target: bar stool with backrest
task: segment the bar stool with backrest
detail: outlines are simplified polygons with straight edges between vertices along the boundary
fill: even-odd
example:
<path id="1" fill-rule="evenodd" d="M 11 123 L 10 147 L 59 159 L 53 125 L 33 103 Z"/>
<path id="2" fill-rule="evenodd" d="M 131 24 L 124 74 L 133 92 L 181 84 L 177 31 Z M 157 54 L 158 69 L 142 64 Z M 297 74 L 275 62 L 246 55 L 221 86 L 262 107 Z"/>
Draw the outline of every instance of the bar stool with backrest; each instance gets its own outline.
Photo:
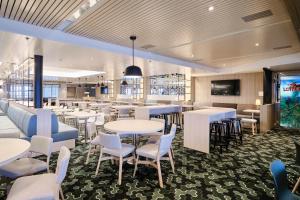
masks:
<path id="1" fill-rule="evenodd" d="M 31 175 L 39 172 L 48 171 L 49 173 L 49 164 L 51 155 L 51 151 L 53 142 L 53 139 L 49 137 L 39 136 L 32 136 L 31 143 L 31 145 L 29 151 L 31 157 L 21 158 L 1 167 L 0 170 L 0 175 L 3 176 L 13 179 L 20 177 L 25 176 Z M 39 159 L 34 158 L 31 156 L 36 156 L 36 154 L 41 155 L 39 154 L 47 156 L 47 160 L 46 162 Z"/>
<path id="2" fill-rule="evenodd" d="M 159 142 L 157 143 L 151 144 L 147 144 L 140 147 L 136 150 L 137 159 L 135 163 L 135 167 L 133 175 L 134 178 L 136 173 L 138 164 L 143 164 L 152 166 L 157 169 L 158 173 L 159 183 L 160 187 L 163 188 L 163 182 L 162 178 L 160 161 L 163 160 L 169 160 L 172 168 L 173 173 L 175 173 L 175 169 L 171 151 L 171 148 L 172 142 L 175 137 L 176 129 L 176 125 L 172 124 L 171 130 L 169 134 L 163 135 L 160 138 Z M 147 161 L 140 160 L 140 157 L 144 157 L 147 159 L 152 159 L 152 161 L 146 160 Z M 163 156 L 168 155 L 168 158 Z"/>
<path id="3" fill-rule="evenodd" d="M 64 200 L 64 196 L 62 190 L 61 185 L 66 175 L 69 162 L 70 158 L 70 152 L 67 147 L 63 146 L 60 151 L 58 158 L 57 165 L 55 173 L 51 173 L 22 177 L 17 179 L 14 183 L 8 195 L 7 200 L 19 200 L 46 199 L 52 199 L 59 200 L 59 193 Z"/>

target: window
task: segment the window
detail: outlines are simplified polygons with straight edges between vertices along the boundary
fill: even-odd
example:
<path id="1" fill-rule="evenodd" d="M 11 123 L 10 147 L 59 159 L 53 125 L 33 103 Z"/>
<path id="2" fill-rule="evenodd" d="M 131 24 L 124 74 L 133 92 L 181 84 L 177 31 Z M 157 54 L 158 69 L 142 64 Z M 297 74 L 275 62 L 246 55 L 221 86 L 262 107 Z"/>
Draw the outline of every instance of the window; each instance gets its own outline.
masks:
<path id="1" fill-rule="evenodd" d="M 43 97 L 46 98 L 58 98 L 59 94 L 59 85 L 57 84 L 45 84 L 43 87 Z"/>

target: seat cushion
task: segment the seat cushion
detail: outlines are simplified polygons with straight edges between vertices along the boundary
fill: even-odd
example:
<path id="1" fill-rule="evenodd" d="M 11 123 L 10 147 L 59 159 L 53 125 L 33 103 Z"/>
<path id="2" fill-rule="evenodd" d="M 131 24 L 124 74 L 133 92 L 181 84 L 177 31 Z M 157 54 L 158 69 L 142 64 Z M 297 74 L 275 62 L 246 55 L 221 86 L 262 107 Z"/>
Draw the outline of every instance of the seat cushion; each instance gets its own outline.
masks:
<path id="1" fill-rule="evenodd" d="M 43 199 L 44 200 L 50 200 L 59 199 L 59 184 L 56 183 L 56 174 L 52 174 L 48 173 L 50 174 L 45 174 L 30 176 L 22 177 L 17 179 L 12 186 L 12 187 L 8 195 L 7 200 L 21 200 L 19 199 L 26 200 L 39 199 L 39 200 Z"/>
<path id="2" fill-rule="evenodd" d="M 17 160 L 10 163 L 0 168 L 0 174 L 3 176 L 8 177 L 14 179 L 18 177 L 29 175 L 48 170 L 47 169 L 47 163 L 43 161 L 37 159 L 31 158 L 24 158 Z"/>
<path id="3" fill-rule="evenodd" d="M 157 157 L 157 156 L 159 145 L 154 143 L 155 144 L 150 143 L 152 144 L 148 144 L 144 145 L 136 150 L 136 153 L 137 155 L 149 158 L 156 159 Z"/>
<path id="4" fill-rule="evenodd" d="M 52 139 L 53 137 L 53 142 L 64 141 L 64 140 L 77 139 L 78 137 L 78 131 L 77 129 L 60 122 L 59 123 L 58 132 L 51 135 Z"/>
<path id="5" fill-rule="evenodd" d="M 0 116 L 0 138 L 19 138 L 22 131 L 6 116 Z"/>
<path id="6" fill-rule="evenodd" d="M 122 143 L 122 148 L 120 149 L 112 149 L 104 148 L 102 149 L 103 153 L 109 154 L 115 156 L 119 157 L 120 156 L 124 157 L 128 155 L 134 151 L 135 147 L 133 145 Z"/>

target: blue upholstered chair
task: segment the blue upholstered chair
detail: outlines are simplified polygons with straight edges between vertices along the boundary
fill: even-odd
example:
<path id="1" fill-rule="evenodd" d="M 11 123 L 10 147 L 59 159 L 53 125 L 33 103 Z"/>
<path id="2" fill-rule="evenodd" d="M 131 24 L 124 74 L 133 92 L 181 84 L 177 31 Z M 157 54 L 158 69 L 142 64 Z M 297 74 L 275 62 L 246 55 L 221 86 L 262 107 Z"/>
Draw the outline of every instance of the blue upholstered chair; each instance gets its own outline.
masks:
<path id="1" fill-rule="evenodd" d="M 300 200 L 300 196 L 298 196 L 294 194 L 289 190 L 288 185 L 287 172 L 286 174 L 285 166 L 283 162 L 279 160 L 276 160 L 272 162 L 270 166 L 270 170 L 274 180 L 276 196 L 276 199 L 281 200 L 291 200 L 298 199 Z"/>

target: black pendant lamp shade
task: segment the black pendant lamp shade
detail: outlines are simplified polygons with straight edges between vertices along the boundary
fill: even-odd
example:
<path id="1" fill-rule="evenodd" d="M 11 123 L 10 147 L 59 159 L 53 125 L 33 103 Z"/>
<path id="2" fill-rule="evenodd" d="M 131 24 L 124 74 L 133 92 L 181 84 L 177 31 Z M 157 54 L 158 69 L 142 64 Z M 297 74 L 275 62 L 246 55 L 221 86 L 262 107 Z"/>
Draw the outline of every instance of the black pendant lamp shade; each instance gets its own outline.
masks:
<path id="1" fill-rule="evenodd" d="M 123 80 L 121 84 L 122 85 L 124 86 L 129 84 L 127 82 L 126 80 Z"/>
<path id="2" fill-rule="evenodd" d="M 125 70 L 124 76 L 130 78 L 137 78 L 142 76 L 142 72 L 140 68 L 140 67 L 134 65 L 134 41 L 136 40 L 136 36 L 130 36 L 130 40 L 132 40 L 132 51 L 133 65 L 127 67 Z"/>
<path id="3" fill-rule="evenodd" d="M 98 84 L 97 82 L 96 87 L 100 87 L 99 78 L 99 76 L 97 76 L 98 78 Z"/>

